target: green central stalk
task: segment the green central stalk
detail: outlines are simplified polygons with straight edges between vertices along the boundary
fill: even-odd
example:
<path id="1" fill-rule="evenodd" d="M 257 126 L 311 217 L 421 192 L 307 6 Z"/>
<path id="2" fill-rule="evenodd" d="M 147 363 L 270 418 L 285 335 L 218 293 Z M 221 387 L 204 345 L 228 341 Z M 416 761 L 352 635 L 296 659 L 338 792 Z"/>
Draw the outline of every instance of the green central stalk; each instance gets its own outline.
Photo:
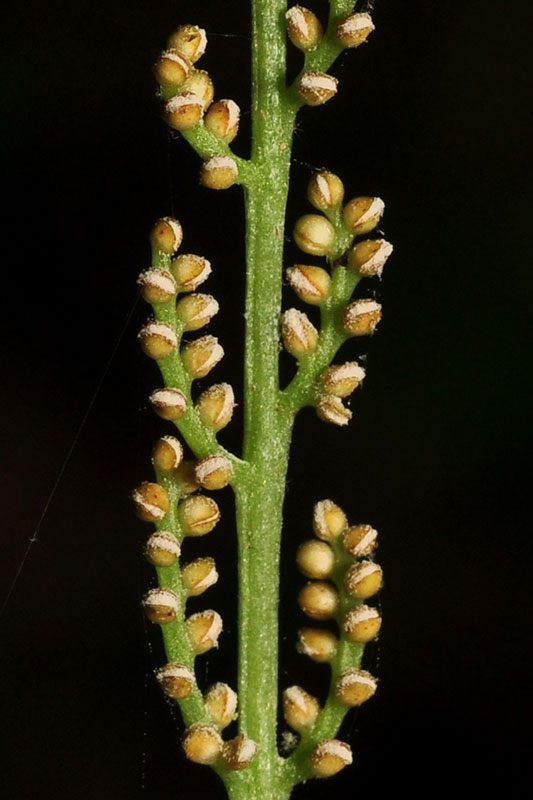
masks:
<path id="1" fill-rule="evenodd" d="M 296 108 L 289 105 L 285 94 L 285 0 L 254 0 L 252 7 L 252 116 L 253 126 L 252 159 L 257 179 L 245 187 L 247 284 L 246 293 L 245 376 L 244 384 L 245 414 L 243 457 L 251 466 L 247 478 L 236 489 L 237 523 L 239 534 L 239 671 L 240 729 L 258 744 L 258 755 L 247 770 L 247 793 L 232 792 L 233 797 L 257 798 L 270 796 L 274 786 L 279 785 L 281 760 L 277 753 L 276 730 L 278 687 L 278 634 L 279 561 L 283 504 L 292 418 L 280 405 L 278 375 L 283 246 L 293 124 Z"/>

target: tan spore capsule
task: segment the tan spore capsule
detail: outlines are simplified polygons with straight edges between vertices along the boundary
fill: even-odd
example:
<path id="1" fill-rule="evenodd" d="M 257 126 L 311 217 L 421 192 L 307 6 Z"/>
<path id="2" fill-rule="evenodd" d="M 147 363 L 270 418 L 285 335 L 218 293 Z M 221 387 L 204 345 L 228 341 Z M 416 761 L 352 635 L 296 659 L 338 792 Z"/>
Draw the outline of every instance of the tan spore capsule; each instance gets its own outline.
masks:
<path id="1" fill-rule="evenodd" d="M 193 291 L 207 279 L 212 271 L 210 262 L 202 256 L 191 254 L 183 254 L 173 259 L 170 266 L 170 270 L 176 281 L 177 287 L 180 292 L 188 292 Z"/>
<path id="2" fill-rule="evenodd" d="M 363 382 L 365 375 L 365 370 L 355 362 L 347 362 L 341 365 L 333 365 L 326 370 L 321 377 L 320 381 L 320 385 L 324 392 L 343 398 L 348 396 Z"/>
<path id="3" fill-rule="evenodd" d="M 202 654 L 213 648 L 218 647 L 218 639 L 222 631 L 222 620 L 219 614 L 213 610 L 207 610 L 193 614 L 187 618 L 185 622 L 189 641 L 191 647 L 196 654 Z"/>
<path id="4" fill-rule="evenodd" d="M 200 123 L 204 112 L 204 103 L 201 97 L 190 91 L 185 91 L 180 94 L 174 96 L 167 101 L 164 108 L 164 118 L 168 125 L 174 129 L 180 131 L 185 131 L 190 130 Z"/>
<path id="5" fill-rule="evenodd" d="M 238 168 L 236 163 L 231 157 L 225 156 L 215 156 L 203 163 L 200 172 L 200 183 L 207 188 L 218 190 L 223 190 L 231 187 L 236 183 L 238 176 Z"/>
<path id="6" fill-rule="evenodd" d="M 316 536 L 324 541 L 329 542 L 333 541 L 343 534 L 347 528 L 347 519 L 343 510 L 330 499 L 325 499 L 315 504 L 313 511 L 313 530 Z"/>
<path id="7" fill-rule="evenodd" d="M 336 589 L 332 584 L 321 581 L 310 581 L 300 591 L 298 597 L 298 602 L 302 610 L 305 614 L 313 619 L 322 620 L 330 619 L 334 614 L 337 609 L 339 602 L 339 595 Z"/>
<path id="8" fill-rule="evenodd" d="M 193 68 L 185 84 L 186 90 L 192 93 L 201 100 L 204 113 L 212 102 L 214 97 L 214 85 L 208 73 L 204 70 Z"/>
<path id="9" fill-rule="evenodd" d="M 195 470 L 196 462 L 191 460 L 184 460 L 175 471 L 173 476 L 180 489 L 183 494 L 190 494 L 197 491 L 200 488 L 195 475 Z"/>
<path id="10" fill-rule="evenodd" d="M 371 32 L 375 30 L 375 26 L 370 15 L 364 12 L 351 14 L 346 17 L 338 23 L 335 29 L 335 37 L 340 45 L 346 48 L 354 48 L 359 46 L 367 39 Z"/>
<path id="11" fill-rule="evenodd" d="M 153 391 L 149 398 L 149 401 L 155 413 L 163 419 L 170 421 L 174 421 L 182 417 L 186 410 L 187 406 L 185 395 L 178 389 L 174 388 L 164 388 Z"/>
<path id="12" fill-rule="evenodd" d="M 342 203 L 344 196 L 344 186 L 340 178 L 336 175 L 328 171 L 319 171 L 310 180 L 307 189 L 307 196 L 311 204 L 320 211 L 325 212 L 337 207 Z"/>
<path id="13" fill-rule="evenodd" d="M 385 264 L 394 249 L 392 244 L 383 239 L 377 239 L 373 240 L 365 240 L 359 243 L 348 252 L 348 265 L 356 272 L 364 277 L 381 276 Z"/>
<path id="14" fill-rule="evenodd" d="M 352 707 L 361 705 L 373 696 L 377 687 L 377 681 L 371 674 L 365 670 L 354 668 L 347 668 L 338 678 L 335 685 L 335 690 L 337 698 L 345 705 Z"/>
<path id="15" fill-rule="evenodd" d="M 381 588 L 383 579 L 383 575 L 381 567 L 371 560 L 365 560 L 351 566 L 346 573 L 344 583 L 349 595 L 354 598 L 364 600 L 374 596 Z"/>
<path id="16" fill-rule="evenodd" d="M 353 759 L 351 749 L 349 745 L 339 740 L 333 739 L 320 741 L 312 751 L 310 757 L 311 766 L 314 773 L 317 777 L 330 777 L 336 774 L 344 768 L 352 763 Z"/>
<path id="17" fill-rule="evenodd" d="M 193 671 L 185 665 L 177 662 L 169 663 L 157 670 L 156 677 L 164 693 L 168 696 L 174 699 L 183 699 L 189 695 L 195 683 L 195 679 Z"/>
<path id="18" fill-rule="evenodd" d="M 213 103 L 208 110 L 204 118 L 204 123 L 207 130 L 215 136 L 228 144 L 232 142 L 238 132 L 240 117 L 240 110 L 238 105 L 232 99 L 223 99 Z"/>
<path id="19" fill-rule="evenodd" d="M 329 631 L 311 628 L 304 628 L 299 630 L 298 635 L 298 642 L 296 646 L 297 651 L 307 656 L 317 663 L 329 663 L 334 657 L 337 651 L 338 643 L 337 637 Z"/>
<path id="20" fill-rule="evenodd" d="M 382 306 L 377 302 L 370 298 L 366 298 L 351 302 L 341 313 L 340 320 L 343 329 L 346 334 L 354 337 L 361 336 L 372 335 L 380 321 L 382 316 L 381 312 Z"/>
<path id="21" fill-rule="evenodd" d="M 182 323 L 186 332 L 197 330 L 206 325 L 219 312 L 219 305 L 215 298 L 208 294 L 196 293 L 191 293 L 180 299 L 176 306 L 176 313 L 178 318 Z"/>
<path id="22" fill-rule="evenodd" d="M 343 538 L 343 546 L 346 553 L 357 558 L 359 558 L 372 555 L 376 548 L 378 532 L 370 525 L 366 524 L 360 524 L 348 528 Z"/>
<path id="23" fill-rule="evenodd" d="M 283 692 L 283 710 L 284 718 L 288 725 L 297 731 L 302 732 L 314 726 L 320 712 L 320 706 L 317 699 L 311 695 L 299 686 L 291 686 Z"/>
<path id="24" fill-rule="evenodd" d="M 165 471 L 173 470 L 177 468 L 183 459 L 183 448 L 180 441 L 175 437 L 166 435 L 160 438 L 156 443 L 152 452 L 152 462 L 155 467 Z"/>
<path id="25" fill-rule="evenodd" d="M 194 379 L 203 378 L 210 372 L 223 357 L 224 351 L 217 338 L 209 335 L 207 335 L 185 345 L 181 350 L 181 358 L 185 368 L 189 374 Z"/>
<path id="26" fill-rule="evenodd" d="M 142 602 L 146 616 L 152 622 L 156 624 L 168 624 L 174 621 L 179 611 L 180 606 L 179 599 L 175 593 L 167 589 L 155 589 L 148 592 L 144 597 Z"/>
<path id="27" fill-rule="evenodd" d="M 175 50 L 167 50 L 162 52 L 158 59 L 154 65 L 154 74 L 158 83 L 162 86 L 170 88 L 179 88 L 184 84 L 190 74 L 191 66 L 191 62 Z"/>
<path id="28" fill-rule="evenodd" d="M 138 333 L 138 337 L 142 351 L 149 357 L 158 360 L 166 358 L 174 352 L 177 346 L 177 338 L 175 330 L 165 323 L 154 321 L 145 325 Z"/>
<path id="29" fill-rule="evenodd" d="M 313 255 L 322 256 L 327 254 L 331 249 L 335 240 L 335 230 L 333 226 L 326 217 L 314 214 L 309 214 L 300 217 L 297 221 L 293 231 L 293 237 L 298 247 L 304 252 Z"/>
<path id="30" fill-rule="evenodd" d="M 235 406 L 234 392 L 230 384 L 226 383 L 222 383 L 213 385 L 204 391 L 198 398 L 196 402 L 195 407 L 202 422 L 205 426 L 217 431 L 225 427 L 231 420 Z"/>
<path id="31" fill-rule="evenodd" d="M 145 301 L 153 305 L 165 303 L 172 299 L 176 293 L 176 284 L 172 275 L 165 270 L 159 269 L 152 269 L 144 271 L 140 274 L 137 282 L 140 287 L 141 295 Z"/>
<path id="32" fill-rule="evenodd" d="M 205 30 L 195 25 L 187 24 L 179 27 L 172 33 L 168 40 L 167 44 L 168 48 L 176 51 L 186 58 L 192 63 L 196 63 L 205 52 L 207 44 L 207 38 Z"/>
<path id="33" fill-rule="evenodd" d="M 205 52 L 207 45 L 207 37 L 204 29 L 197 26 L 199 25 L 180 25 L 168 38 L 167 46 L 189 59 L 193 64 L 201 58 Z"/>
<path id="34" fill-rule="evenodd" d="M 182 227 L 179 221 L 171 217 L 167 216 L 159 219 L 152 228 L 150 236 L 151 245 L 156 250 L 171 256 L 177 251 L 181 244 L 183 237 L 183 232 Z"/>
<path id="35" fill-rule="evenodd" d="M 371 231 L 376 227 L 382 216 L 384 211 L 384 203 L 382 199 L 378 197 L 363 197 L 355 197 L 347 203 L 343 210 L 343 222 L 346 228 L 355 235 L 362 235 Z"/>
<path id="36" fill-rule="evenodd" d="M 162 520 L 170 509 L 170 499 L 164 487 L 156 483 L 150 482 L 144 482 L 134 490 L 132 494 L 136 514 L 140 520 L 150 522 L 154 522 Z"/>
<path id="37" fill-rule="evenodd" d="M 302 544 L 298 549 L 296 557 L 296 561 L 299 568 L 303 575 L 311 579 L 318 580 L 328 578 L 331 574 L 335 565 L 335 555 L 333 550 L 327 542 L 319 541 L 312 539 Z"/>
<path id="38" fill-rule="evenodd" d="M 300 299 L 304 302 L 314 305 L 320 305 L 327 297 L 329 293 L 331 283 L 331 279 L 329 273 L 321 267 L 302 265 L 297 265 L 286 270 L 286 275 L 290 285 Z"/>
<path id="39" fill-rule="evenodd" d="M 148 562 L 157 567 L 166 567 L 176 563 L 180 555 L 180 545 L 176 538 L 171 532 L 161 531 L 157 531 L 150 536 L 145 545 L 144 554 Z"/>
<path id="40" fill-rule="evenodd" d="M 226 767 L 231 770 L 240 770 L 244 769 L 251 763 L 257 752 L 258 748 L 256 743 L 241 733 L 233 739 L 226 742 L 223 747 L 222 753 L 222 757 Z"/>
<path id="41" fill-rule="evenodd" d="M 233 466 L 230 460 L 224 456 L 218 455 L 210 455 L 198 461 L 195 470 L 196 477 L 200 485 L 205 489 L 212 491 L 221 489 L 228 485 L 232 479 L 234 473 Z"/>
<path id="42" fill-rule="evenodd" d="M 185 733 L 182 742 L 182 746 L 185 754 L 188 759 L 195 763 L 206 765 L 213 765 L 218 759 L 221 753 L 223 745 L 223 741 L 216 730 L 206 725 L 201 724 L 197 724 L 190 727 Z"/>
<path id="43" fill-rule="evenodd" d="M 184 533 L 189 536 L 202 536 L 212 531 L 220 519 L 220 511 L 216 501 L 212 498 L 204 495 L 196 494 L 185 498 L 178 503 L 177 511 L 178 517 Z"/>
<path id="44" fill-rule="evenodd" d="M 202 594 L 217 582 L 219 576 L 216 568 L 214 559 L 209 557 L 205 557 L 197 559 L 183 566 L 181 570 L 182 582 L 189 596 L 198 596 Z"/>
<path id="45" fill-rule="evenodd" d="M 343 426 L 347 425 L 352 417 L 352 412 L 343 405 L 341 398 L 335 395 L 327 393 L 322 393 L 318 399 L 316 407 L 317 415 L 322 421 L 339 426 Z"/>
<path id="46" fill-rule="evenodd" d="M 237 695 L 230 686 L 222 682 L 217 682 L 208 689 L 203 698 L 205 707 L 212 721 L 218 728 L 222 729 L 228 726 L 231 722 L 237 718 L 237 704 L 238 700 Z"/>
<path id="47" fill-rule="evenodd" d="M 323 28 L 317 16 L 311 10 L 299 5 L 295 5 L 288 10 L 285 15 L 287 31 L 288 36 L 292 44 L 299 49 L 305 52 L 315 48 L 322 38 L 323 34 Z"/>
<path id="48" fill-rule="evenodd" d="M 338 87 L 338 80 L 334 77 L 326 73 L 320 72 L 308 72 L 303 75 L 298 82 L 297 91 L 302 101 L 307 105 L 315 107 L 324 104 L 336 94 Z"/>
<path id="49" fill-rule="evenodd" d="M 344 632 L 350 641 L 358 643 L 366 643 L 372 640 L 378 635 L 382 621 L 378 612 L 375 608 L 362 604 L 348 611 L 344 618 L 343 623 Z"/>
<path id="50" fill-rule="evenodd" d="M 282 314 L 281 321 L 281 332 L 284 346 L 287 351 L 296 358 L 301 358 L 311 353 L 315 350 L 318 339 L 318 332 L 312 324 L 305 313 L 301 312 L 297 309 L 291 308 Z"/>

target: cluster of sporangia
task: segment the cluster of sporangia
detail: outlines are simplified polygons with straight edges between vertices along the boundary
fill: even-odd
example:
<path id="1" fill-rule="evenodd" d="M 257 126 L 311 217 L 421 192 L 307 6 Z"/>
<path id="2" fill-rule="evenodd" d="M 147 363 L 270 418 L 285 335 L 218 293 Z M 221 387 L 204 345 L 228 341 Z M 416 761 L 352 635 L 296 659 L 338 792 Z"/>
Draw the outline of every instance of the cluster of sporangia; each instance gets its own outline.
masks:
<path id="1" fill-rule="evenodd" d="M 201 595 L 219 579 L 213 558 L 203 557 L 182 566 L 172 580 L 164 577 L 178 562 L 183 538 L 203 536 L 213 530 L 220 518 L 219 507 L 213 498 L 200 492 L 222 489 L 234 476 L 231 461 L 218 452 L 196 461 L 183 460 L 183 446 L 178 438 L 166 435 L 157 441 L 151 457 L 159 482 L 144 482 L 133 492 L 136 514 L 144 521 L 155 523 L 157 530 L 148 539 L 144 550 L 147 560 L 156 567 L 163 584 L 173 583 L 173 587 L 149 590 L 142 601 L 148 620 L 161 625 L 176 624 L 181 626 L 179 636 L 188 643 L 188 663 L 168 663 L 157 672 L 157 677 L 166 695 L 180 702 L 197 690 L 193 668 L 195 657 L 217 646 L 222 627 L 221 615 L 211 609 L 195 613 L 184 619 L 183 608 L 188 598 Z M 182 228 L 177 220 L 163 217 L 153 228 L 151 238 L 153 249 L 161 266 L 141 273 L 139 281 L 143 298 L 153 306 L 156 317 L 172 318 L 173 324 L 156 320 L 145 325 L 138 335 L 144 353 L 159 362 L 183 370 L 182 390 L 171 386 L 154 391 L 150 397 L 151 408 L 163 419 L 175 422 L 188 414 L 205 430 L 214 434 L 230 422 L 235 404 L 232 387 L 225 383 L 212 385 L 200 394 L 193 406 L 190 394 L 191 381 L 207 375 L 224 354 L 215 337 L 205 335 L 178 348 L 182 333 L 196 330 L 207 324 L 219 307 L 212 296 L 193 292 L 212 272 L 206 258 L 191 254 L 175 255 L 182 241 Z M 199 763 L 224 765 L 230 769 L 243 769 L 255 755 L 255 744 L 242 735 L 223 743 L 220 733 L 236 716 L 237 696 L 225 683 L 216 683 L 203 695 L 204 721 L 190 727 L 184 735 L 183 746 L 188 758 Z"/>
<path id="2" fill-rule="evenodd" d="M 156 265 L 139 276 L 142 297 L 153 306 L 156 319 L 143 327 L 138 335 L 143 352 L 159 362 L 167 386 L 150 394 L 151 408 L 164 420 L 176 422 L 186 415 L 212 436 L 230 422 L 235 404 L 233 390 L 227 382 L 213 385 L 192 402 L 190 388 L 193 380 L 205 377 L 225 354 L 215 337 L 207 335 L 180 346 L 182 333 L 202 329 L 219 310 L 214 297 L 195 292 L 212 270 L 205 257 L 190 254 L 176 255 L 182 240 L 181 224 L 175 219 L 163 218 L 153 227 L 151 239 Z M 342 639 L 327 631 L 310 628 L 300 630 L 298 649 L 316 662 L 331 662 L 333 671 L 340 641 L 363 644 L 377 636 L 381 622 L 378 612 L 362 602 L 380 590 L 382 569 L 368 558 L 376 546 L 376 531 L 367 525 L 348 526 L 344 512 L 329 499 L 315 505 L 313 527 L 317 538 L 301 545 L 296 562 L 309 581 L 299 594 L 299 603 L 304 613 L 315 620 L 337 619 Z M 183 460 L 183 445 L 174 436 L 162 436 L 151 454 L 158 481 L 142 483 L 132 494 L 138 518 L 156 525 L 146 544 L 145 555 L 161 577 L 179 562 L 183 537 L 204 536 L 219 522 L 220 514 L 216 501 L 201 491 L 223 489 L 233 478 L 233 464 L 220 449 L 196 462 Z M 294 239 L 303 252 L 336 260 L 340 230 L 349 271 L 360 277 L 380 275 L 393 246 L 381 239 L 363 240 L 347 251 L 354 238 L 374 230 L 385 208 L 380 198 L 356 197 L 342 207 L 344 188 L 338 176 L 322 171 L 311 178 L 307 198 L 320 213 L 301 216 L 294 229 Z M 201 125 L 226 146 L 237 134 L 240 111 L 232 99 L 213 102 L 214 88 L 208 73 L 193 66 L 206 50 L 206 32 L 195 25 L 183 25 L 174 32 L 154 68 L 164 97 L 166 91 L 165 120 L 176 130 L 187 131 Z M 181 567 L 172 588 L 151 589 L 142 600 L 147 619 L 161 625 L 180 624 L 189 647 L 189 663 L 167 663 L 156 674 L 166 695 L 181 702 L 197 689 L 193 667 L 195 657 L 217 646 L 223 623 L 217 611 L 207 610 L 184 617 L 183 611 L 187 598 L 200 595 L 217 581 L 218 575 L 213 558 L 200 558 Z M 183 748 L 189 760 L 235 770 L 245 768 L 256 754 L 257 745 L 242 734 L 225 743 L 219 734 L 237 716 L 237 695 L 227 684 L 217 682 L 203 694 L 204 716 L 184 733 Z M 364 379 L 364 370 L 355 362 L 329 367 L 321 377 L 315 405 L 321 419 L 341 426 L 352 417 L 342 402 Z M 302 302 L 320 306 L 328 300 L 332 278 L 322 267 L 298 264 L 287 270 L 287 280 Z M 299 359 L 313 353 L 320 335 L 304 313 L 290 308 L 281 317 L 281 336 L 286 350 Z M 300 734 L 311 733 L 320 716 L 319 702 L 297 685 L 284 691 L 283 708 L 286 722 Z M 344 336 L 371 335 L 380 319 L 382 307 L 371 298 L 353 301 L 343 308 L 338 323 Z M 373 695 L 377 681 L 365 670 L 349 668 L 333 676 L 337 701 L 347 707 L 359 705 Z M 309 10 L 295 5 L 286 14 L 287 32 L 293 44 L 306 52 L 316 47 L 324 34 L 318 18 Z M 330 738 L 319 742 L 310 753 L 311 770 L 319 777 L 331 776 L 352 761 L 349 745 Z M 301 101 L 311 106 L 323 104 L 337 92 L 337 80 L 326 73 L 308 72 L 301 77 L 296 88 Z M 202 164 L 200 183 L 221 190 L 235 184 L 239 171 L 233 158 L 218 154 Z M 335 37 L 343 47 L 357 47 L 375 29 L 368 13 L 351 14 L 336 26 Z M 180 388 L 169 384 L 168 375 L 179 375 Z"/>
<path id="3" fill-rule="evenodd" d="M 381 618 L 377 610 L 363 603 L 378 592 L 382 584 L 382 569 L 370 558 L 377 546 L 377 531 L 369 525 L 361 524 L 350 526 L 342 509 L 330 500 L 322 500 L 315 505 L 313 516 L 313 528 L 316 538 L 303 543 L 297 553 L 297 564 L 303 575 L 310 579 L 299 593 L 298 602 L 304 613 L 314 620 L 336 620 L 340 633 L 340 639 L 330 631 L 314 628 L 304 628 L 299 631 L 298 650 L 316 662 L 332 664 L 332 682 L 336 699 L 341 705 L 348 708 L 361 705 L 373 695 L 376 689 L 376 681 L 369 672 L 355 667 L 338 668 L 337 659 L 341 647 L 366 644 L 377 636 L 381 625 Z M 320 722 L 321 708 L 317 699 L 298 686 L 293 686 L 284 691 L 283 710 L 286 722 L 301 735 L 312 732 L 313 727 Z M 327 739 L 318 743 L 311 752 L 310 757 L 314 773 L 321 777 L 331 776 L 353 761 L 349 744 L 335 739 Z"/>
<path id="4" fill-rule="evenodd" d="M 384 203 L 380 198 L 364 197 L 353 198 L 343 207 L 344 186 L 339 177 L 329 172 L 323 171 L 315 174 L 309 183 L 307 193 L 310 203 L 324 215 L 307 214 L 297 220 L 293 233 L 294 240 L 302 251 L 312 256 L 324 256 L 330 260 L 342 241 L 341 250 L 356 237 L 369 233 L 376 227 L 383 213 Z M 353 413 L 341 402 L 360 385 L 365 375 L 364 369 L 354 361 L 329 367 L 321 375 L 314 400 L 318 415 L 323 421 L 342 426 L 348 423 Z M 336 297 L 336 304 L 341 305 L 333 325 L 341 338 L 366 336 L 373 333 L 381 318 L 381 305 L 372 298 L 362 298 L 348 302 L 354 283 L 348 283 L 348 293 Z M 392 245 L 383 239 L 365 239 L 342 253 L 342 260 L 346 260 L 347 267 L 336 265 L 337 271 L 347 269 L 356 282 L 364 277 L 381 276 L 383 268 L 393 249 Z M 326 306 L 331 296 L 332 278 L 327 270 L 317 266 L 298 264 L 286 270 L 287 280 L 298 297 L 304 302 L 318 306 Z M 282 338 L 285 349 L 298 360 L 315 353 L 319 342 L 319 333 L 306 314 L 292 307 L 283 313 L 281 321 Z"/>

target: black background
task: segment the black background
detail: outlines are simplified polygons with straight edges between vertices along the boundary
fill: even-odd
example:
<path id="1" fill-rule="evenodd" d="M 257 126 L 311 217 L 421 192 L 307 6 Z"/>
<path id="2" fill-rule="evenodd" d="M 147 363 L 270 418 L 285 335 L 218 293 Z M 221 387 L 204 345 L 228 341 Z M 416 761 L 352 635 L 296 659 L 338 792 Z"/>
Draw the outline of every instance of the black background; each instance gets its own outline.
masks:
<path id="1" fill-rule="evenodd" d="M 353 399 L 354 420 L 347 432 L 323 426 L 308 409 L 298 420 L 290 469 L 283 571 L 281 681 L 323 692 L 325 672 L 293 652 L 295 629 L 304 622 L 294 602 L 301 579 L 292 565 L 296 545 L 309 536 L 311 504 L 330 495 L 345 508 L 352 522 L 369 521 L 381 531 L 379 558 L 386 572 L 383 632 L 364 662 L 380 679 L 379 693 L 343 731 L 354 749 L 356 764 L 333 780 L 296 789 L 294 798 L 322 798 L 342 788 L 345 796 L 403 788 L 413 798 L 437 792 L 517 792 L 526 761 L 530 660 L 529 522 L 530 374 L 527 357 L 531 293 L 531 5 L 524 2 L 443 2 L 384 0 L 375 4 L 376 30 L 365 47 L 343 56 L 332 71 L 341 79 L 338 97 L 322 109 L 304 109 L 298 120 L 288 226 L 309 209 L 303 193 L 312 168 L 326 167 L 342 175 L 348 194 L 380 195 L 387 207 L 381 228 L 396 250 L 376 291 L 384 307 L 383 323 L 371 342 L 342 352 L 368 356 L 366 386 Z M 156 216 L 174 212 L 185 228 L 184 251 L 204 253 L 215 266 L 208 285 L 222 305 L 212 329 L 227 351 L 212 379 L 232 381 L 239 396 L 243 282 L 242 205 L 239 189 L 211 194 L 197 185 L 198 159 L 185 142 L 169 135 L 160 119 L 150 65 L 174 25 L 191 21 L 208 29 L 209 50 L 200 65 L 212 74 L 218 97 L 234 97 L 245 113 L 235 149 L 246 156 L 248 123 L 248 3 L 240 2 L 101 1 L 4 3 L 7 42 L 2 57 L 4 184 L 2 385 L 4 442 L 2 470 L 2 586 L 8 591 L 107 363 L 109 367 L 2 616 L 5 763 L 0 774 L 6 797 L 18 800 L 43 797 L 116 800 L 224 797 L 221 786 L 209 770 L 186 763 L 179 749 L 179 732 L 151 674 L 162 660 L 157 631 L 146 629 L 138 600 L 153 579 L 140 554 L 147 528 L 132 517 L 128 491 L 151 474 L 149 455 L 152 439 L 168 429 L 146 410 L 146 394 L 159 383 L 156 368 L 139 353 L 134 334 L 148 313 L 136 299 L 135 277 L 148 261 L 147 231 Z M 199 681 L 235 680 L 234 541 L 229 494 L 221 493 L 224 522 L 192 551 L 215 555 L 223 578 L 195 608 L 212 605 L 223 613 L 226 626 L 219 653 L 199 659 Z M 237 447 L 240 413 L 224 439 Z M 299 252 L 287 241 L 288 265 Z M 308 4 L 323 14 L 326 3 Z"/>

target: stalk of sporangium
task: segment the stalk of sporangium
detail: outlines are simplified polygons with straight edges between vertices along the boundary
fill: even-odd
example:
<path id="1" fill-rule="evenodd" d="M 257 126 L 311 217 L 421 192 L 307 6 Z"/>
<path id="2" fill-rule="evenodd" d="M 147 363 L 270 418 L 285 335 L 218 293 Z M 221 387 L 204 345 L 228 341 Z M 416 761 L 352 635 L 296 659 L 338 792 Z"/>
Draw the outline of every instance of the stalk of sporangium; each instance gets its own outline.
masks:
<path id="1" fill-rule="evenodd" d="M 199 171 L 201 185 L 217 190 L 243 186 L 246 218 L 245 344 L 243 393 L 244 419 L 242 458 L 226 450 L 217 441 L 217 433 L 231 422 L 236 397 L 223 375 L 223 344 L 207 331 L 220 306 L 206 287 L 212 266 L 203 255 L 186 252 L 186 232 L 175 218 L 158 219 L 151 232 L 152 264 L 138 276 L 142 296 L 154 313 L 138 334 L 141 348 L 160 368 L 162 383 L 150 396 L 151 407 L 168 427 L 151 452 L 155 478 L 141 484 L 132 495 L 138 517 L 153 526 L 145 545 L 145 556 L 157 571 L 158 587 L 146 593 L 142 603 L 148 619 L 161 628 L 167 660 L 155 673 L 163 692 L 179 704 L 185 727 L 181 744 L 187 759 L 210 766 L 220 775 L 232 800 L 284 800 L 301 781 L 332 776 L 352 762 L 351 747 L 336 737 L 347 710 L 368 700 L 376 690 L 376 679 L 360 665 L 364 648 L 379 632 L 382 617 L 371 603 L 382 584 L 382 569 L 372 559 L 378 536 L 370 524 L 350 524 L 344 511 L 331 499 L 319 499 L 308 514 L 314 536 L 299 547 L 295 560 L 304 578 L 296 599 L 311 623 L 299 631 L 297 649 L 313 661 L 331 665 L 330 693 L 323 707 L 303 686 L 278 686 L 278 582 L 283 500 L 293 421 L 300 408 L 313 405 L 320 420 L 336 426 L 346 426 L 353 414 L 344 401 L 362 382 L 366 373 L 355 360 L 332 364 L 339 347 L 349 338 L 374 334 L 382 312 L 372 293 L 352 300 L 353 289 L 363 279 L 380 276 L 393 247 L 374 233 L 385 209 L 381 198 L 358 196 L 345 201 L 343 180 L 325 169 L 310 177 L 307 198 L 313 209 L 288 223 L 305 262 L 283 267 L 283 248 L 293 129 L 299 108 L 329 103 L 343 84 L 327 71 L 343 49 L 360 46 L 374 29 L 370 14 L 353 9 L 353 0 L 331 0 L 328 21 L 299 5 L 288 9 L 284 0 L 252 0 L 252 144 L 250 159 L 236 157 L 229 146 L 238 133 L 240 110 L 231 98 L 216 99 L 216 83 L 198 64 L 209 43 L 202 26 L 184 23 L 172 33 L 154 68 L 167 124 L 185 137 L 202 160 Z M 220 643 L 225 623 L 207 599 L 204 610 L 188 614 L 187 599 L 206 593 L 225 571 L 208 554 L 184 564 L 181 551 L 185 537 L 207 537 L 221 519 L 215 493 L 228 485 L 234 492 L 239 555 L 238 686 L 198 684 L 195 661 Z M 282 282 L 286 279 L 298 302 L 320 308 L 320 326 L 314 326 L 302 307 L 281 309 Z M 283 391 L 278 382 L 279 342 L 296 361 L 295 376 Z M 303 67 L 291 86 L 285 83 L 286 43 L 302 51 Z M 278 753 L 276 733 L 279 691 L 292 752 Z M 223 731 L 237 718 L 238 734 L 229 739 Z M 326 619 L 336 622 L 336 633 L 321 626 Z M 195 458 L 183 460 L 185 443 Z"/>

